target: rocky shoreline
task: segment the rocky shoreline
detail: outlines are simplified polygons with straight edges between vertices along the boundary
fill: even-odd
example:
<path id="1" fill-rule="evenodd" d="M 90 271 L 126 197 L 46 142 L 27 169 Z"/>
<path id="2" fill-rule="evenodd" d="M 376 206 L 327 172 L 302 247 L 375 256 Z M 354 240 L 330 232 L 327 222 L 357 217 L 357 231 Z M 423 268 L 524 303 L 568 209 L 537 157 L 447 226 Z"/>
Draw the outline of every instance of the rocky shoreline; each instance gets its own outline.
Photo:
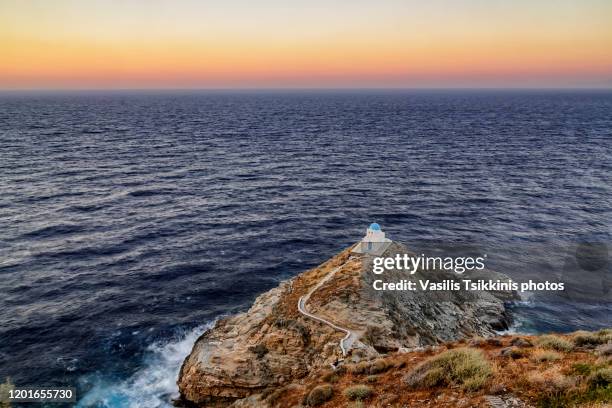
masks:
<path id="1" fill-rule="evenodd" d="M 342 364 L 351 364 L 397 352 L 406 352 L 451 341 L 475 337 L 489 337 L 509 326 L 511 319 L 505 307 L 505 302 L 517 298 L 516 292 L 423 292 L 377 291 L 372 288 L 373 274 L 369 273 L 371 258 L 367 255 L 356 255 L 348 248 L 317 267 L 282 283 L 277 287 L 259 296 L 248 311 L 219 321 L 197 340 L 190 355 L 186 358 L 180 371 L 178 384 L 182 402 L 196 406 L 263 406 L 257 397 L 264 393 L 302 380 L 315 370 L 328 367 L 344 357 L 338 345 L 344 333 L 303 315 L 298 309 L 298 300 L 317 286 L 316 291 L 310 295 L 308 303 L 309 312 L 354 332 L 356 339 Z M 389 270 L 385 279 L 391 280 L 424 278 L 440 282 L 457 277 L 449 271 L 419 271 L 412 276 L 401 270 Z M 411 252 L 402 244 L 394 243 L 385 251 L 385 257 Z M 480 271 L 482 275 L 504 277 L 491 271 Z M 329 278 L 331 270 L 335 275 Z"/>

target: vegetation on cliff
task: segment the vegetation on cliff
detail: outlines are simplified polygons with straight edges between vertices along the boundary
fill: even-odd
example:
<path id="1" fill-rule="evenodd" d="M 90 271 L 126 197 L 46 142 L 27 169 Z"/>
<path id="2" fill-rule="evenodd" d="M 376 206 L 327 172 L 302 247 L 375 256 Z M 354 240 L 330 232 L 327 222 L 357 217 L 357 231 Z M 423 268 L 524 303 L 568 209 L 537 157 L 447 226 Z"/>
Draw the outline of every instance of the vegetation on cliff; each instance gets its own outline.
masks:
<path id="1" fill-rule="evenodd" d="M 486 339 L 463 340 L 407 353 L 391 353 L 383 358 L 347 365 L 336 371 L 324 369 L 313 373 L 277 395 L 273 405 L 264 399 L 262 403 L 272 407 L 294 407 L 305 406 L 302 393 L 322 381 L 332 390 L 328 401 L 317 405 L 325 408 L 362 406 L 373 407 L 554 407 L 606 407 L 612 405 L 612 352 L 610 330 L 606 329 L 595 332 L 578 332 L 573 334 L 536 336 L 508 335 Z M 377 375 L 372 375 L 372 367 L 376 367 Z M 588 337 L 594 341 L 584 341 Z"/>

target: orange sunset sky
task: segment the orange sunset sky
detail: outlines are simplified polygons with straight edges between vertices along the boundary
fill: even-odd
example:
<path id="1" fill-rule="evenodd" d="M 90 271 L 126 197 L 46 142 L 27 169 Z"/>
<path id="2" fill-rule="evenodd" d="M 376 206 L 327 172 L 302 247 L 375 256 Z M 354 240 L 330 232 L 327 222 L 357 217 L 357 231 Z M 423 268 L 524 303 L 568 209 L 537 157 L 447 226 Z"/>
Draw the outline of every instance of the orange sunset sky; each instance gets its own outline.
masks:
<path id="1" fill-rule="evenodd" d="M 469 0 L 420 2 L 392 0 L 370 1 L 269 0 L 251 1 L 226 0 L 182 1 L 145 0 L 69 1 L 0 0 L 0 89 L 184 88 L 455 87 L 612 87 L 612 1 L 602 0 L 566 1 L 523 1 Z"/>

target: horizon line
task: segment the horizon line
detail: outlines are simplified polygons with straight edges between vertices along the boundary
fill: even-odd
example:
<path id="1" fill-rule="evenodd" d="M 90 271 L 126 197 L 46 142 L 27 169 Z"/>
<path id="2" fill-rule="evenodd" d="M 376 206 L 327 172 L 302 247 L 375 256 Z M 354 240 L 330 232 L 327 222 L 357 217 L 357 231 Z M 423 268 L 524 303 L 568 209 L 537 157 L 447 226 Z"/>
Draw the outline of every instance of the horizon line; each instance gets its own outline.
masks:
<path id="1" fill-rule="evenodd" d="M 610 86 L 549 86 L 531 87 L 527 86 L 523 87 L 516 86 L 504 87 L 483 86 L 465 87 L 369 87 L 251 87 L 152 87 L 100 88 L 96 87 L 70 88 L 0 88 L 0 93 L 22 93 L 43 92 L 47 93 L 56 92 L 199 92 L 222 91 L 254 92 L 261 91 L 380 91 L 612 91 L 612 85 Z"/>

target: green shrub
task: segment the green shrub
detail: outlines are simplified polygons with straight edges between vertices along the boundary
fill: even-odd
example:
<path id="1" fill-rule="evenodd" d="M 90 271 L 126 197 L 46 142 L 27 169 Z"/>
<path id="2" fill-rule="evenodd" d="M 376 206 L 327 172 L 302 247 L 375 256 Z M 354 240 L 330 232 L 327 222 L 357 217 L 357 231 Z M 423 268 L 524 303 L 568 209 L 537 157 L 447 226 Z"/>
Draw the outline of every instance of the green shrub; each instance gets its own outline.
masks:
<path id="1" fill-rule="evenodd" d="M 466 390 L 474 391 L 483 387 L 492 373 L 490 365 L 483 353 L 479 350 L 468 348 L 460 348 L 446 351 L 425 361 L 418 366 L 407 375 L 404 380 L 410 388 L 425 388 L 439 385 L 458 386 Z"/>
<path id="2" fill-rule="evenodd" d="M 612 368 L 602 368 L 597 370 L 590 375 L 588 379 L 588 383 L 591 389 L 602 387 L 600 388 L 605 388 L 609 387 L 612 382 Z"/>
<path id="3" fill-rule="evenodd" d="M 373 383 L 377 381 L 378 380 L 378 376 L 374 375 L 371 375 L 367 377 L 367 381 L 370 383 Z"/>
<path id="4" fill-rule="evenodd" d="M 331 399 L 333 395 L 333 389 L 331 385 L 327 384 L 323 384 L 316 387 L 311 390 L 308 395 L 306 399 L 307 405 L 312 406 L 318 406 Z"/>
<path id="5" fill-rule="evenodd" d="M 583 331 L 579 331 L 573 334 L 573 339 L 575 346 L 595 346 L 606 343 L 608 335 Z"/>
<path id="6" fill-rule="evenodd" d="M 553 388 L 548 381 L 543 384 L 537 384 L 542 393 L 538 406 L 545 408 L 574 407 L 607 407 L 612 399 L 612 368 L 608 367 L 603 367 L 597 364 L 581 363 L 577 363 L 572 366 L 572 372 L 582 377 L 587 376 L 585 383 L 588 387 L 562 387 L 562 384 L 572 380 L 566 377 L 563 381 L 556 381 Z"/>
<path id="7" fill-rule="evenodd" d="M 570 371 L 574 374 L 582 376 L 586 376 L 590 374 L 596 367 L 591 364 L 587 363 L 576 363 L 572 365 L 572 370 Z"/>
<path id="8" fill-rule="evenodd" d="M 371 387 L 364 385 L 353 385 L 355 386 L 348 387 L 345 391 L 345 395 L 348 399 L 361 401 L 366 399 L 370 397 L 373 393 Z"/>
<path id="9" fill-rule="evenodd" d="M 553 335 L 546 335 L 538 338 L 537 344 L 541 347 L 545 349 L 550 349 L 558 351 L 562 351 L 567 352 L 573 350 L 573 344 L 567 340 L 561 337 Z"/>

